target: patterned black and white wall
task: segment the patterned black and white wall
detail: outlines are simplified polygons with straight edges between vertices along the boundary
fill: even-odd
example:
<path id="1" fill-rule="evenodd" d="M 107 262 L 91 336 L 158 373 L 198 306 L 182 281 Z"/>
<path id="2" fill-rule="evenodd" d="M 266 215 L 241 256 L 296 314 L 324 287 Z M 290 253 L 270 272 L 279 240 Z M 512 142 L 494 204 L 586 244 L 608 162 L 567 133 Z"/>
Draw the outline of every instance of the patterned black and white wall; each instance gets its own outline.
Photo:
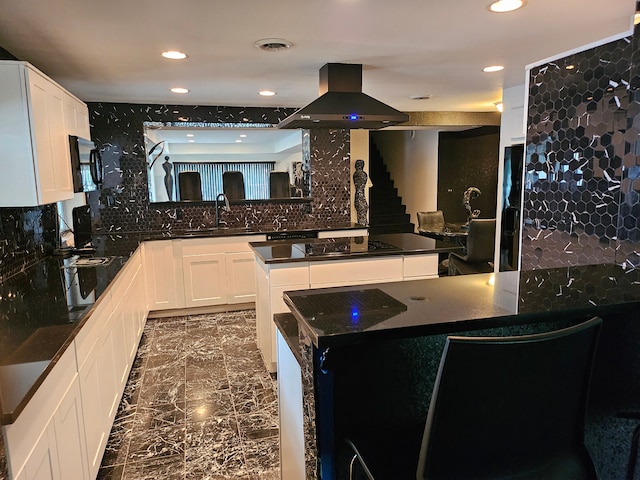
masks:
<path id="1" fill-rule="evenodd" d="M 522 263 L 523 270 L 560 266 L 615 263 L 634 268 L 640 264 L 639 248 L 640 236 L 640 167 L 638 134 L 640 125 L 638 58 L 637 36 L 622 39 L 533 68 L 530 73 L 525 164 Z"/>
<path id="2" fill-rule="evenodd" d="M 212 205 L 150 204 L 147 186 L 147 166 L 143 135 L 143 122 L 169 122 L 250 124 L 255 123 L 276 124 L 295 110 L 249 107 L 227 107 L 89 103 L 92 140 L 101 150 L 106 177 L 101 189 L 88 195 L 94 217 L 94 229 L 99 232 L 209 228 L 215 224 L 215 212 Z M 249 227 L 265 230 L 278 230 L 348 224 L 350 220 L 349 185 L 349 131 L 314 129 L 309 131 L 308 153 L 311 165 L 311 203 L 272 201 L 231 205 L 231 213 L 225 213 L 224 220 L 229 227 Z"/>

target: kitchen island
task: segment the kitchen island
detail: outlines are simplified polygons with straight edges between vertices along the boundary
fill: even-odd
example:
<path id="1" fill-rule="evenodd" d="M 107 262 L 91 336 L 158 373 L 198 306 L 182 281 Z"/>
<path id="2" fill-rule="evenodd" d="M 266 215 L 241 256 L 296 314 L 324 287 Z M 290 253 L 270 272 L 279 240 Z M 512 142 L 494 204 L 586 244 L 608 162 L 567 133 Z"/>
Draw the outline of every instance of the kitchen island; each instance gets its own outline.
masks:
<path id="1" fill-rule="evenodd" d="M 459 246 L 437 244 L 435 240 L 410 233 L 396 233 L 370 236 L 353 236 L 283 241 L 251 242 L 250 246 L 255 253 L 257 342 L 265 364 L 271 372 L 275 372 L 277 363 L 276 332 L 273 315 L 288 311 L 281 294 L 286 291 L 360 284 L 433 278 L 438 276 L 438 254 L 462 250 Z"/>
<path id="2" fill-rule="evenodd" d="M 637 381 L 637 369 L 640 364 L 640 272 L 610 264 L 519 272 L 506 272 L 302 291 L 285 291 L 284 300 L 292 313 L 276 315 L 278 334 L 278 371 L 280 410 L 288 414 L 281 416 L 281 451 L 283 478 L 345 479 L 349 457 L 344 447 L 344 437 L 372 429 L 391 429 L 404 425 L 424 424 L 446 334 L 479 335 L 514 335 L 538 332 L 564 327 L 596 315 L 604 319 L 594 375 L 587 427 L 587 444 L 603 478 L 623 478 L 634 422 L 621 425 L 616 413 L 622 410 L 638 411 L 640 407 L 640 387 Z"/>

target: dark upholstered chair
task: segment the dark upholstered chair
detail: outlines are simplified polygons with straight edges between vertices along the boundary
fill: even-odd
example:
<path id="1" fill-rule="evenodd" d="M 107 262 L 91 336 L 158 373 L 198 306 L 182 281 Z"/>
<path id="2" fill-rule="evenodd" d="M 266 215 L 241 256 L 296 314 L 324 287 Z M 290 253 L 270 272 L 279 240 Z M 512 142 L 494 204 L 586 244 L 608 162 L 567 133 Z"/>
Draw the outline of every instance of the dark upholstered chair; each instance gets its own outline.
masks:
<path id="1" fill-rule="evenodd" d="M 445 222 L 444 217 L 442 210 L 435 211 L 427 211 L 417 212 L 418 227 L 418 231 L 425 231 L 436 232 L 443 231 L 445 226 Z"/>
<path id="2" fill-rule="evenodd" d="M 184 172 L 180 172 L 178 176 L 179 192 L 179 197 L 181 201 L 201 201 L 202 199 L 201 180 L 200 173 L 195 171 L 186 171 Z"/>
<path id="3" fill-rule="evenodd" d="M 554 480 L 588 480 L 597 478 L 595 468 L 584 443 L 584 428 L 592 368 L 601 319 L 595 318 L 574 326 L 542 334 L 502 337 L 448 337 L 440 363 L 422 436 L 416 440 L 410 431 L 390 436 L 387 432 L 369 433 L 358 440 L 351 437 L 347 442 L 354 452 L 350 473 L 372 480 L 440 479 L 471 480 L 483 479 Z"/>
<path id="4" fill-rule="evenodd" d="M 288 172 L 272 171 L 270 173 L 270 198 L 291 198 L 290 178 Z"/>
<path id="5" fill-rule="evenodd" d="M 449 256 L 449 275 L 492 272 L 493 268 L 495 241 L 495 235 L 496 223 L 495 219 L 472 219 L 469 223 L 468 235 L 466 241 L 466 254 L 460 254 L 452 252 Z"/>
<path id="6" fill-rule="evenodd" d="M 245 189 L 243 173 L 239 171 L 227 171 L 223 173 L 223 191 L 229 200 L 241 200 L 245 199 Z"/>

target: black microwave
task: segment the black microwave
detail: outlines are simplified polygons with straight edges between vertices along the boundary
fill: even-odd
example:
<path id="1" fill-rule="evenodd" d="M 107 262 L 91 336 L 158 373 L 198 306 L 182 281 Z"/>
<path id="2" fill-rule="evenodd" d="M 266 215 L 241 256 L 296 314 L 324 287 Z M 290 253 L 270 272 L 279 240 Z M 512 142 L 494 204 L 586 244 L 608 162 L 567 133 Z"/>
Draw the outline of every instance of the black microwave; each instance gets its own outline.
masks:
<path id="1" fill-rule="evenodd" d="M 69 142 L 74 192 L 85 192 L 97 190 L 101 185 L 103 177 L 103 173 L 102 160 L 99 151 L 91 141 L 76 136 L 70 135 Z"/>

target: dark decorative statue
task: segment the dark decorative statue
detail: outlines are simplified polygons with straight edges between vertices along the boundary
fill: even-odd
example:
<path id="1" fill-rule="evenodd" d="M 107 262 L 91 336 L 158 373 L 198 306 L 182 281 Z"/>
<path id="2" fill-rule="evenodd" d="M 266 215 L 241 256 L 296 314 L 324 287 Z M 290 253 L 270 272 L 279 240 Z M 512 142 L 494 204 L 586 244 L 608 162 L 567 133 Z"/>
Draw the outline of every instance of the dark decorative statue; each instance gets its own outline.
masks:
<path id="1" fill-rule="evenodd" d="M 164 160 L 163 167 L 165 171 L 165 175 L 164 179 L 165 187 L 168 197 L 168 201 L 173 201 L 173 179 L 172 170 L 173 166 L 171 162 L 169 161 L 170 157 L 165 155 Z"/>
<path id="2" fill-rule="evenodd" d="M 480 214 L 480 210 L 477 209 L 473 210 L 470 204 L 470 200 L 477 198 L 482 192 L 476 187 L 471 186 L 464 192 L 463 197 L 463 204 L 467 212 L 467 221 L 465 225 L 468 226 L 471 219 L 478 218 Z"/>
<path id="3" fill-rule="evenodd" d="M 359 158 L 355 163 L 355 171 L 353 175 L 353 180 L 355 188 L 354 206 L 355 206 L 357 217 L 357 223 L 363 225 L 367 225 L 368 204 L 366 199 L 365 188 L 371 185 L 367 174 L 364 170 L 365 161 Z"/>

